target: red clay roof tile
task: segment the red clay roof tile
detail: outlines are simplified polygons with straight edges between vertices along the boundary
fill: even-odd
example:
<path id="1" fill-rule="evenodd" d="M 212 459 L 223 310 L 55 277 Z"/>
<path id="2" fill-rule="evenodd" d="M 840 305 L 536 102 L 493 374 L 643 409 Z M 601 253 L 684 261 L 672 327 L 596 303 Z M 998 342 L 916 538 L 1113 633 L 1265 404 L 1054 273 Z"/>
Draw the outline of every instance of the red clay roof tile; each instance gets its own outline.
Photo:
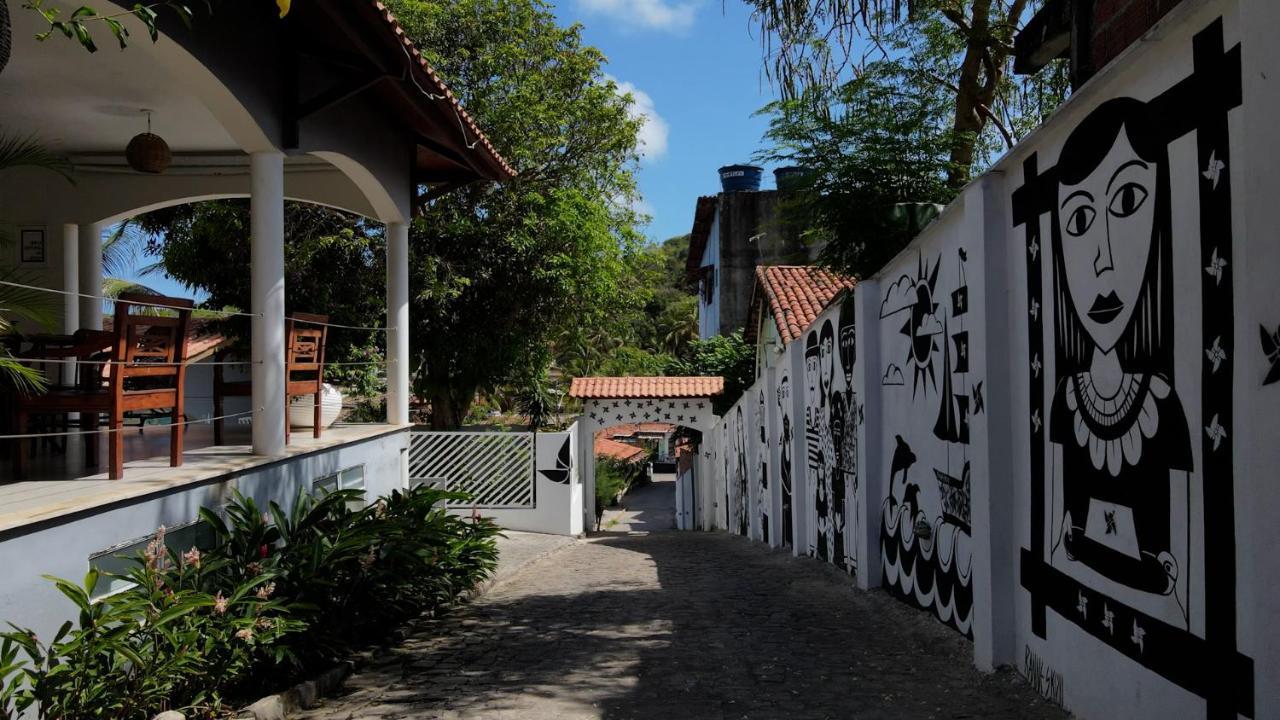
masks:
<path id="1" fill-rule="evenodd" d="M 854 280 L 817 266 L 757 266 L 756 271 L 757 281 L 746 336 L 748 342 L 755 342 L 761 317 L 760 312 L 766 302 L 785 344 L 800 337 L 804 332 L 840 293 L 856 286 Z"/>
<path id="2" fill-rule="evenodd" d="M 572 379 L 569 396 L 583 399 L 604 398 L 685 398 L 708 397 L 723 394 L 725 382 L 723 377 L 676 377 L 657 376 L 653 377 L 585 377 Z"/>

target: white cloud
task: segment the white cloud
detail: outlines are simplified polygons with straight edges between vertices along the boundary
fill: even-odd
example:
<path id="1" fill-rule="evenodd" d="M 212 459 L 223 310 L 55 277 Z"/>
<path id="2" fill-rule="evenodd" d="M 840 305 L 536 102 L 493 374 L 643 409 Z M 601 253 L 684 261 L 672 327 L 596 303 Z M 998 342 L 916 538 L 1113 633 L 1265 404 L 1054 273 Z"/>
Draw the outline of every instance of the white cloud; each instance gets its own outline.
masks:
<path id="1" fill-rule="evenodd" d="M 696 4 L 689 2 L 671 2 L 667 0 L 577 0 L 579 7 L 586 12 L 602 14 L 611 18 L 627 28 L 639 27 L 652 29 L 682 32 L 688 30 L 693 24 Z"/>
<path id="2" fill-rule="evenodd" d="M 606 76 L 609 80 L 615 81 L 619 95 L 629 94 L 633 97 L 627 113 L 634 119 L 640 119 L 642 124 L 637 136 L 639 152 L 643 161 L 652 161 L 666 154 L 668 147 L 669 126 L 665 119 L 657 112 L 654 102 L 648 94 L 636 88 L 632 83 L 618 81 L 614 78 Z"/>

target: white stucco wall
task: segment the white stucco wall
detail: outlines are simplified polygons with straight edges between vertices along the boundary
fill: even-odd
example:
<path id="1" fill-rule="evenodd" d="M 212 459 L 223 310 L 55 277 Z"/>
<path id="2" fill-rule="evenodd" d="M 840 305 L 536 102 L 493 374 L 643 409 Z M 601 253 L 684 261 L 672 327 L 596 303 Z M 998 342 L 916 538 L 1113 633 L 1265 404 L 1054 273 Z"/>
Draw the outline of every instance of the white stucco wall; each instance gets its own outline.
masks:
<path id="1" fill-rule="evenodd" d="M 500 526 L 509 530 L 573 536 L 583 534 L 585 516 L 583 510 L 584 488 L 579 457 L 579 434 L 576 422 L 567 431 L 551 433 L 537 433 L 535 441 L 535 502 L 533 508 L 505 509 L 483 509 L 479 511 L 483 516 L 491 518 Z M 470 515 L 471 509 L 457 508 L 453 512 L 460 515 Z"/>
<path id="2" fill-rule="evenodd" d="M 41 575 L 52 575 L 80 582 L 89 568 L 90 556 L 126 542 L 147 537 L 161 525 L 172 528 L 196 521 L 200 507 L 219 508 L 231 499 L 235 490 L 253 499 L 261 508 L 273 501 L 289 512 L 301 488 L 309 488 L 313 480 L 350 468 L 364 466 L 367 499 L 372 500 L 401 487 L 400 458 L 407 446 L 408 431 L 392 431 L 385 435 L 259 467 L 211 483 L 122 504 L 61 521 L 27 527 L 0 535 L 0 568 L 4 569 L 5 582 L 0 583 L 0 619 L 34 630 L 43 638 L 49 638 L 64 621 L 74 617 L 74 607 Z"/>
<path id="3" fill-rule="evenodd" d="M 712 266 L 712 275 L 714 286 L 710 302 L 707 302 L 705 294 L 700 295 L 698 310 L 699 326 L 699 338 L 706 339 L 720 334 L 720 284 L 721 280 L 720 253 L 720 220 L 718 210 L 710 228 L 707 242 L 701 260 L 700 267 Z"/>
<path id="4" fill-rule="evenodd" d="M 1184 2 L 987 174 L 973 182 L 915 242 L 853 292 L 858 328 L 852 392 L 860 397 L 854 493 L 846 493 L 844 540 L 862 587 L 879 585 L 922 609 L 920 621 L 939 620 L 973 638 L 974 662 L 983 669 L 1012 664 L 1044 695 L 1082 717 L 1280 717 L 1280 603 L 1266 585 L 1280 570 L 1275 552 L 1280 495 L 1272 481 L 1280 456 L 1275 429 L 1280 411 L 1280 253 L 1271 206 L 1280 194 L 1280 142 L 1272 119 L 1280 104 L 1280 56 L 1270 36 L 1280 24 L 1280 6 L 1264 0 Z M 789 370 L 798 399 L 792 505 L 798 550 L 819 555 L 833 515 L 819 512 L 830 470 L 823 467 L 831 427 L 824 378 L 846 393 L 839 353 L 822 356 L 822 328 L 841 311 L 830 307 L 759 384 L 775 389 Z M 804 352 L 817 333 L 816 393 Z"/>

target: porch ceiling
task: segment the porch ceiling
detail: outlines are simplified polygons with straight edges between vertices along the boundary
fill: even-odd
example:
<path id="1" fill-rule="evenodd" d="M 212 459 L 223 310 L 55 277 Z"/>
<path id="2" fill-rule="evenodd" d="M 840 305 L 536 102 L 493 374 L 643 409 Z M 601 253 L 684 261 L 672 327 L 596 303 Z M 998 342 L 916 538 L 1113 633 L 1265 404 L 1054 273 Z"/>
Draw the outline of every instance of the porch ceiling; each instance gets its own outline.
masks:
<path id="1" fill-rule="evenodd" d="M 130 139 L 147 128 L 143 108 L 152 110 L 153 131 L 163 136 L 176 152 L 236 151 L 240 149 L 216 118 L 194 94 L 181 93 L 182 81 L 175 78 L 147 52 L 117 51 L 109 37 L 98 39 L 102 44 L 97 54 L 88 53 L 76 43 L 59 36 L 42 43 L 34 38 L 43 29 L 38 15 L 11 2 L 14 47 L 11 61 L 0 77 L 0 130 L 9 135 L 37 137 L 52 149 L 61 152 L 122 152 Z"/>

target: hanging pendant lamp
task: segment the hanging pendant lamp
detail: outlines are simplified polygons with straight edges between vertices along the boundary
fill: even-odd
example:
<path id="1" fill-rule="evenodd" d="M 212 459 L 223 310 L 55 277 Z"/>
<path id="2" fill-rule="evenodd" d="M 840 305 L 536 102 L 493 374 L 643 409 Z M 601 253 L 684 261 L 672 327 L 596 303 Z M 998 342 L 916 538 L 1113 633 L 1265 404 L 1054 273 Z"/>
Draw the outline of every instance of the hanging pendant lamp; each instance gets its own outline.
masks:
<path id="1" fill-rule="evenodd" d="M 172 161 L 172 153 L 166 141 L 159 136 L 151 133 L 151 111 L 144 110 L 147 116 L 147 131 L 132 138 L 128 144 L 126 151 L 126 158 L 130 167 L 139 172 L 154 174 L 163 173 L 170 165 Z"/>

